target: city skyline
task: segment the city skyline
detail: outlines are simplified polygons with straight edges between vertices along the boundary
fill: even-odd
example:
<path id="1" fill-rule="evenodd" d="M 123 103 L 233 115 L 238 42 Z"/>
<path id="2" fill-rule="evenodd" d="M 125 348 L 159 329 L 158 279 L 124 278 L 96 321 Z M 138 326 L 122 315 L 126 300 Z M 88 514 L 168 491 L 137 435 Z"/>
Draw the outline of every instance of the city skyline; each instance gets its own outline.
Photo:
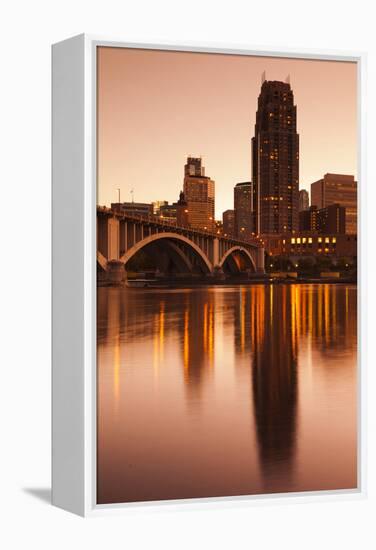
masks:
<path id="1" fill-rule="evenodd" d="M 310 190 L 310 184 L 327 172 L 353 174 L 357 179 L 356 162 L 356 64 L 350 63 L 232 55 L 107 48 L 101 47 L 98 53 L 98 204 L 108 205 L 115 201 L 120 187 L 123 202 L 131 200 L 131 189 L 136 203 L 160 200 L 176 201 L 184 179 L 184 163 L 187 155 L 202 156 L 207 171 L 216 184 L 216 203 L 215 218 L 220 219 L 223 211 L 233 208 L 233 188 L 237 182 L 251 180 L 251 146 L 262 72 L 266 71 L 266 80 L 285 80 L 289 73 L 298 113 L 297 129 L 300 135 L 300 188 Z M 337 86 L 327 86 L 332 80 Z"/>

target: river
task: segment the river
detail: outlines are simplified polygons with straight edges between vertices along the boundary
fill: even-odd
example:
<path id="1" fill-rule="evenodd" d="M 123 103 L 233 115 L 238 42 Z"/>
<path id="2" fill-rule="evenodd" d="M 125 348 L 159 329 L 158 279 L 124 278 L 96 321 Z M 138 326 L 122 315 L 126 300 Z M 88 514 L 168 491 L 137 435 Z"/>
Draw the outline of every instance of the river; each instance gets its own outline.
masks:
<path id="1" fill-rule="evenodd" d="M 354 488 L 357 484 L 357 292 L 356 285 L 328 284 L 218 286 L 187 289 L 151 289 L 99 288 L 97 305 L 98 433 L 97 458 L 97 503 L 106 503 Z"/>

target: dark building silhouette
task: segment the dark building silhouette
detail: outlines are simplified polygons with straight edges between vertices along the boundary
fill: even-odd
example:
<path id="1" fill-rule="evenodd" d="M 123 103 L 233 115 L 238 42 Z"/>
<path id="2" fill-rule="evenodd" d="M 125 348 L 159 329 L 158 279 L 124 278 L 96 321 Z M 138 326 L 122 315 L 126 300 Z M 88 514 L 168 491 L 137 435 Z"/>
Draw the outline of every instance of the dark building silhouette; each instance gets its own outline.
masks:
<path id="1" fill-rule="evenodd" d="M 318 210 L 317 215 L 317 229 L 319 233 L 324 234 L 344 234 L 346 231 L 346 208 L 337 204 L 333 204 L 325 208 Z"/>
<path id="2" fill-rule="evenodd" d="M 299 191 L 299 212 L 306 210 L 309 208 L 309 194 L 307 190 L 303 189 Z"/>
<path id="3" fill-rule="evenodd" d="M 234 188 L 234 205 L 235 227 L 235 233 L 238 238 L 250 238 L 252 234 L 252 186 L 251 182 L 243 182 L 237 184 Z"/>
<path id="4" fill-rule="evenodd" d="M 293 93 L 289 83 L 276 81 L 263 81 L 259 95 L 254 137 L 252 139 L 252 171 L 253 193 L 253 231 L 257 234 L 279 234 L 298 230 L 299 224 L 298 214 L 299 206 L 299 136 L 297 132 L 297 116 Z"/>
<path id="5" fill-rule="evenodd" d="M 343 234 L 346 230 L 346 208 L 337 204 L 333 204 L 325 208 L 319 209 L 315 206 L 312 206 L 307 210 L 299 212 L 299 232 L 316 232 L 320 234 Z"/>
<path id="6" fill-rule="evenodd" d="M 265 492 L 274 492 L 283 491 L 294 483 L 294 466 L 296 450 L 296 440 L 298 409 L 298 384 L 297 365 L 300 317 L 294 290 L 277 285 L 277 287 L 264 295 L 256 289 L 251 301 L 251 325 L 250 336 L 253 351 L 252 380 L 253 400 L 260 467 L 263 478 Z M 290 303 L 295 305 L 294 309 L 285 306 Z"/>
<path id="7" fill-rule="evenodd" d="M 223 223 L 223 234 L 226 236 L 231 236 L 231 237 L 235 236 L 235 214 L 234 210 L 229 209 L 225 211 L 224 211 L 222 215 Z"/>
<path id="8" fill-rule="evenodd" d="M 304 210 L 299 212 L 299 231 L 317 231 L 317 206 L 312 206 L 306 210 Z"/>
<path id="9" fill-rule="evenodd" d="M 177 225 L 185 227 L 188 226 L 188 205 L 183 191 L 181 191 L 179 197 L 179 199 L 176 204 L 177 220 Z"/>
<path id="10" fill-rule="evenodd" d="M 318 209 L 326 208 L 332 204 L 338 204 L 346 208 L 346 234 L 357 234 L 357 183 L 352 175 L 332 174 L 327 172 L 323 178 L 311 184 L 311 204 L 316 205 Z"/>

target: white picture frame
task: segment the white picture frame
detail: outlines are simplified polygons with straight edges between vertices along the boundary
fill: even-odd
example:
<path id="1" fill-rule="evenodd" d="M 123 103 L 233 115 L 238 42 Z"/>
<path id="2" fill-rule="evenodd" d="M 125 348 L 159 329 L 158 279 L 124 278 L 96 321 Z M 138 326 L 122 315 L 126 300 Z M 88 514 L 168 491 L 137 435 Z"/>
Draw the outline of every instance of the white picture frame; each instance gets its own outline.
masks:
<path id="1" fill-rule="evenodd" d="M 282 50 L 245 46 L 241 48 L 223 44 L 137 44 L 83 34 L 53 45 L 52 50 L 52 327 L 52 501 L 54 505 L 82 516 L 91 516 L 141 508 L 178 507 L 199 507 L 248 506 L 262 503 L 363 498 L 366 494 L 366 448 L 365 419 L 366 406 L 365 315 L 364 302 L 366 294 L 365 233 L 364 206 L 366 202 L 365 146 L 365 101 L 366 55 L 362 53 Z M 97 46 L 114 46 L 122 48 L 135 48 L 298 58 L 307 59 L 350 61 L 358 64 L 358 232 L 361 237 L 358 241 L 358 474 L 358 489 L 302 493 L 273 494 L 122 504 L 96 505 L 96 50 Z"/>

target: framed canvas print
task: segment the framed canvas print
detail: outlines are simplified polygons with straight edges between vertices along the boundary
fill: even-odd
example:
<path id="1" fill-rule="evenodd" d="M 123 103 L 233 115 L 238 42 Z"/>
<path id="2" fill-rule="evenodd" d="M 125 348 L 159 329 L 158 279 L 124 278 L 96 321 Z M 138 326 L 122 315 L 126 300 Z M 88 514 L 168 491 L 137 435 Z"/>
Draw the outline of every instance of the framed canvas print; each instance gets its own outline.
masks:
<path id="1" fill-rule="evenodd" d="M 120 507 L 176 505 L 236 504 L 257 502 L 260 498 L 299 499 L 354 497 L 364 494 L 364 376 L 362 314 L 359 289 L 365 290 L 362 232 L 365 176 L 363 166 L 364 56 L 360 54 L 260 50 L 213 46 L 130 44 L 81 35 L 52 46 L 53 311 L 53 504 L 82 515 L 105 513 Z"/>

